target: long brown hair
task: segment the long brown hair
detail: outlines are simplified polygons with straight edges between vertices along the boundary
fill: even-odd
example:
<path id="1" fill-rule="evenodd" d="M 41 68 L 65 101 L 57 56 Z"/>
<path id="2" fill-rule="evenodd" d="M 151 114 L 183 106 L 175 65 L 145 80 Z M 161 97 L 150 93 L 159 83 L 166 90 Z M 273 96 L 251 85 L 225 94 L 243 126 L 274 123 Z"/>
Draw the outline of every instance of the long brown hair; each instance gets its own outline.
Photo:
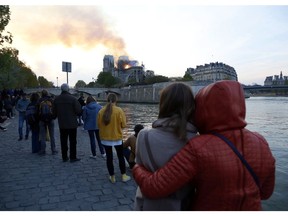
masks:
<path id="1" fill-rule="evenodd" d="M 193 118 L 195 110 L 195 102 L 193 94 L 191 87 L 183 83 L 173 83 L 168 86 L 161 91 L 159 110 L 158 118 L 169 118 L 167 124 L 173 126 L 175 134 L 182 140 L 186 140 L 186 130 L 187 122 L 193 123 Z"/>
<path id="2" fill-rule="evenodd" d="M 89 104 L 91 102 L 95 102 L 96 101 L 93 96 L 89 95 L 86 100 L 86 104 Z"/>
<path id="3" fill-rule="evenodd" d="M 115 93 L 109 93 L 107 97 L 107 102 L 108 102 L 104 111 L 103 116 L 103 122 L 106 126 L 107 125 L 110 123 L 112 112 L 112 104 L 116 102 L 117 101 L 117 97 Z"/>

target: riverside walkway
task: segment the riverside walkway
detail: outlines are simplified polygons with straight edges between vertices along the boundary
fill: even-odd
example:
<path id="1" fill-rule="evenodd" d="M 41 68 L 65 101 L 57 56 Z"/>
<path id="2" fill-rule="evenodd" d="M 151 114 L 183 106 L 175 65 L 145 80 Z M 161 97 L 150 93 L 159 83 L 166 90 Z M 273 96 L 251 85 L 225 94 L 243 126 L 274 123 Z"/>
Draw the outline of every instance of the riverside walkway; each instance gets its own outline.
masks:
<path id="1" fill-rule="evenodd" d="M 98 146 L 96 151 L 98 155 L 96 160 L 89 158 L 91 154 L 89 138 L 88 133 L 78 126 L 77 135 L 77 157 L 81 158 L 81 161 L 72 163 L 68 162 L 62 163 L 59 131 L 57 119 L 55 122 L 55 137 L 58 154 L 52 155 L 49 141 L 46 144 L 46 155 L 42 156 L 36 154 L 32 154 L 31 143 L 31 132 L 28 140 L 18 141 L 18 115 L 13 119 L 7 120 L 10 124 L 5 132 L 0 131 L 0 211 L 129 211 L 133 210 L 135 191 L 136 193 L 136 184 L 132 177 L 131 169 L 127 168 L 127 174 L 131 176 L 131 180 L 125 183 L 121 182 L 121 177 L 117 157 L 114 153 L 114 166 L 117 183 L 113 184 L 109 182 L 108 177 L 109 175 L 106 166 L 106 160 L 101 157 Z"/>

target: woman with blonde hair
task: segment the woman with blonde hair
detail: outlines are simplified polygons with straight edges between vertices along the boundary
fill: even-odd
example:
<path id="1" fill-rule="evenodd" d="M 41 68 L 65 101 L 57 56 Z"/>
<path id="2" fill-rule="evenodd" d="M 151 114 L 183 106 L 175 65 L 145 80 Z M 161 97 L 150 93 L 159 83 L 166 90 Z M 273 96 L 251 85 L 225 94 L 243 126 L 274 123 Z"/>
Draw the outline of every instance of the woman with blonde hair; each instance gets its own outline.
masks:
<path id="1" fill-rule="evenodd" d="M 122 177 L 122 182 L 126 182 L 130 180 L 130 176 L 126 176 L 126 169 L 124 157 L 123 152 L 123 146 L 122 142 L 123 138 L 123 134 L 122 130 L 126 127 L 126 118 L 125 114 L 121 108 L 117 106 L 116 107 L 117 97 L 115 93 L 109 93 L 107 99 L 107 104 L 99 111 L 97 120 L 99 129 L 100 137 L 101 140 L 106 152 L 106 162 L 109 174 L 109 179 L 111 183 L 115 183 L 116 181 L 114 170 L 113 159 L 113 153 L 112 148 L 113 146 L 116 150 L 119 163 L 119 166 Z"/>

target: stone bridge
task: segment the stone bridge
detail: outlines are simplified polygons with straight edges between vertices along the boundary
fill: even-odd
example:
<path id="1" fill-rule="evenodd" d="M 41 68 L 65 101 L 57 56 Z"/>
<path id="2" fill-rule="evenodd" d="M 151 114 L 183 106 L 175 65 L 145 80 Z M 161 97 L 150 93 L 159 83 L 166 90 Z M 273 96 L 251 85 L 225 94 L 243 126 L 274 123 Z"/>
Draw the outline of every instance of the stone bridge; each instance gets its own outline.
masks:
<path id="1" fill-rule="evenodd" d="M 104 101 L 106 100 L 107 93 L 112 92 L 116 93 L 118 96 L 118 102 L 145 103 L 158 103 L 160 98 L 160 91 L 172 82 L 165 82 L 161 83 L 157 83 L 152 85 L 134 86 L 125 87 L 119 88 L 70 88 L 69 92 L 77 97 L 82 93 L 83 93 L 86 98 L 89 94 L 90 95 L 94 96 L 97 100 Z M 185 82 L 186 84 L 191 86 L 193 93 L 195 94 L 206 85 L 197 85 L 192 82 Z M 60 88 L 45 88 L 49 93 L 56 96 L 62 93 Z M 30 88 L 24 90 L 28 94 L 35 92 L 41 92 L 43 88 Z"/>
<path id="2" fill-rule="evenodd" d="M 114 92 L 117 94 L 121 94 L 121 89 L 117 88 L 70 88 L 69 92 L 74 95 L 79 95 L 77 94 L 83 93 L 89 95 L 97 96 L 98 95 L 109 92 Z M 57 95 L 56 96 L 61 94 L 61 88 L 59 87 L 55 87 L 57 88 L 45 88 L 50 94 L 55 95 Z M 30 94 L 34 92 L 41 92 L 44 88 L 28 88 L 24 91 L 28 94 Z"/>

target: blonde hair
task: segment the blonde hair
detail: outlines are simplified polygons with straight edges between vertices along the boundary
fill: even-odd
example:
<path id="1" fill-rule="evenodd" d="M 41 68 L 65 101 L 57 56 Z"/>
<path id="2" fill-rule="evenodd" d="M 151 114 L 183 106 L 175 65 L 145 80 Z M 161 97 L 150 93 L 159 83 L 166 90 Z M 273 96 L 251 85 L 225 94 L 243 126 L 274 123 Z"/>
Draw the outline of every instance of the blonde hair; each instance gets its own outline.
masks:
<path id="1" fill-rule="evenodd" d="M 108 102 L 104 111 L 103 116 L 103 122 L 106 126 L 107 125 L 110 123 L 112 112 L 112 104 L 116 102 L 117 101 L 117 97 L 115 93 L 109 93 L 107 97 L 107 102 Z"/>

